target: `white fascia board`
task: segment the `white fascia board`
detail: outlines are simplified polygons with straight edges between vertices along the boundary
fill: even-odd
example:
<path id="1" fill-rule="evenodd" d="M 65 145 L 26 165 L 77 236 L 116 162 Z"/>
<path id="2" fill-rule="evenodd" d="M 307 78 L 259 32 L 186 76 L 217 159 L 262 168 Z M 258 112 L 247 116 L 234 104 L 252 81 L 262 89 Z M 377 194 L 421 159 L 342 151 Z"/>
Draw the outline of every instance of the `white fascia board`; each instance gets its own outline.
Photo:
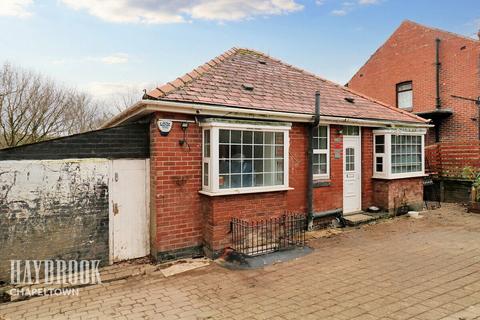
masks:
<path id="1" fill-rule="evenodd" d="M 159 100 L 141 100 L 103 125 L 102 128 L 118 125 L 132 118 L 138 118 L 142 116 L 156 111 L 194 115 L 203 116 L 225 117 L 261 120 L 269 120 L 304 123 L 312 123 L 315 117 L 311 114 L 294 113 L 253 109 L 224 106 L 202 104 Z M 434 126 L 426 123 L 402 122 L 398 121 L 378 120 L 359 119 L 343 117 L 329 116 L 320 116 L 320 124 L 355 125 L 369 127 L 414 127 L 425 128 Z"/>

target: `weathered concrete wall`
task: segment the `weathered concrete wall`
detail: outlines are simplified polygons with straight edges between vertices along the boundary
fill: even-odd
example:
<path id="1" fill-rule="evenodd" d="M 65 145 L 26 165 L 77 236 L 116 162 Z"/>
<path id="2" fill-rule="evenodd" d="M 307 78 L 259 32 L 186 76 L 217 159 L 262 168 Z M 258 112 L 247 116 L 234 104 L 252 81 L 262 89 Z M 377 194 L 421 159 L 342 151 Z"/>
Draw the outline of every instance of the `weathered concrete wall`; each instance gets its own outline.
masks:
<path id="1" fill-rule="evenodd" d="M 0 280 L 7 281 L 10 277 L 10 259 L 101 259 L 103 264 L 108 263 L 109 252 L 108 197 L 108 183 L 109 161 L 105 159 L 84 159 L 82 160 L 39 160 L 17 161 L 0 161 Z"/>

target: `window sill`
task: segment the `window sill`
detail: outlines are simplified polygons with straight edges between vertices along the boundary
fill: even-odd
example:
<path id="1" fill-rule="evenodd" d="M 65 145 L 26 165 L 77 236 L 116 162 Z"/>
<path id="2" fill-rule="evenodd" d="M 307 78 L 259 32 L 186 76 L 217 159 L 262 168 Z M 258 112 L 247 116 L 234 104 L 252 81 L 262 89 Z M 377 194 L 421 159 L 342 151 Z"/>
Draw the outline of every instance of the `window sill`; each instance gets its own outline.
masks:
<path id="1" fill-rule="evenodd" d="M 203 190 L 197 191 L 201 194 L 209 196 L 220 196 L 231 195 L 244 194 L 261 193 L 272 192 L 285 191 L 294 190 L 294 188 L 281 186 L 283 187 L 271 187 L 263 189 L 245 189 L 247 190 L 237 189 L 227 190 L 218 192 L 214 192 L 206 191 Z"/>
<path id="2" fill-rule="evenodd" d="M 374 175 L 373 174 L 372 179 L 391 180 L 406 179 L 413 178 L 417 178 L 424 177 L 428 176 L 428 174 L 420 173 L 418 174 L 414 174 L 402 176 L 397 176 L 393 175 L 389 176 L 380 176 Z"/>
<path id="3" fill-rule="evenodd" d="M 329 180 L 323 180 L 317 179 L 319 180 L 314 180 L 313 183 L 313 187 L 316 188 L 323 187 L 327 187 L 331 185 L 331 181 Z"/>

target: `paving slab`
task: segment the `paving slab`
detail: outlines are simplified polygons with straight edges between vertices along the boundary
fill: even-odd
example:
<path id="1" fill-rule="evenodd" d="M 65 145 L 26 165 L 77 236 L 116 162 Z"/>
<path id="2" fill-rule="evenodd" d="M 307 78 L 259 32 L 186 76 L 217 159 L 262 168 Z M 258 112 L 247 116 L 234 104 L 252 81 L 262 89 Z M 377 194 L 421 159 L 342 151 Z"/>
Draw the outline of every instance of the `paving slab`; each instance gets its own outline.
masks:
<path id="1" fill-rule="evenodd" d="M 463 207 L 443 204 L 441 209 L 424 212 L 422 220 L 403 217 L 381 220 L 327 236 L 311 237 L 308 244 L 314 251 L 297 259 L 248 270 L 230 270 L 213 263 L 207 266 L 167 277 L 158 271 L 139 274 L 128 278 L 90 287 L 81 288 L 78 296 L 48 296 L 0 305 L 0 318 L 11 319 L 249 319 L 406 319 L 480 319 L 480 214 L 466 213 Z"/>

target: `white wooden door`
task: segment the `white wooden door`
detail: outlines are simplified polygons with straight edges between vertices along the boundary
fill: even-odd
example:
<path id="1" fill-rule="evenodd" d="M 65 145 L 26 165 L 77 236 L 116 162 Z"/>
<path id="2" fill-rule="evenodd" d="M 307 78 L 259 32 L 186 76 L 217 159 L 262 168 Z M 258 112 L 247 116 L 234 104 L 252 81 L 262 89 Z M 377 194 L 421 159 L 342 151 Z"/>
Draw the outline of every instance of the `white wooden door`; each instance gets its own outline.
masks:
<path id="1" fill-rule="evenodd" d="M 344 182 L 343 193 L 343 212 L 346 214 L 361 211 L 361 141 L 360 136 L 343 136 L 343 153 L 344 157 L 343 172 L 344 177 L 343 182 Z"/>
<path id="2" fill-rule="evenodd" d="M 149 164 L 148 160 L 143 159 L 139 160 L 113 160 L 111 165 L 110 194 L 110 248 L 111 261 L 114 262 L 142 257 L 148 255 L 150 250 L 149 237 L 149 168 Z"/>

